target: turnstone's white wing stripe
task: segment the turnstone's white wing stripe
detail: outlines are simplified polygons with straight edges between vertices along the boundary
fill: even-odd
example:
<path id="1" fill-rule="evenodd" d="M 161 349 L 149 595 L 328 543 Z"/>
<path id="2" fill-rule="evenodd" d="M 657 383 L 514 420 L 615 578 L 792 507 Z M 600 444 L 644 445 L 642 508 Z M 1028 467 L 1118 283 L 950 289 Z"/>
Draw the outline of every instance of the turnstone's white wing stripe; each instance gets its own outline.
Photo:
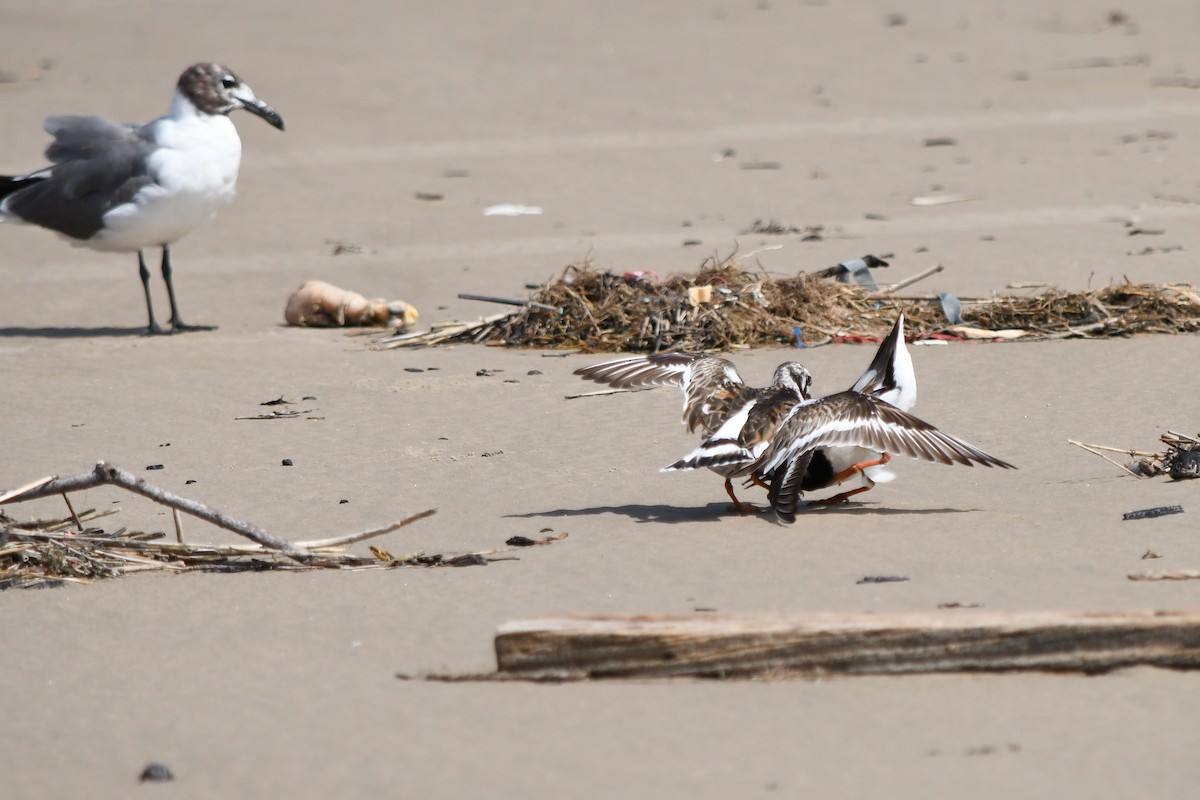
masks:
<path id="1" fill-rule="evenodd" d="M 906 346 L 903 331 L 904 317 L 901 311 L 890 334 L 881 344 L 870 365 L 850 389 L 856 392 L 871 395 L 888 402 L 904 411 L 910 411 L 918 398 L 915 372 L 910 354 Z"/>
<path id="2" fill-rule="evenodd" d="M 732 475 L 749 470 L 767 449 L 780 426 L 789 416 L 795 406 L 806 398 L 811 377 L 804 367 L 794 362 L 787 362 L 777 369 L 771 386 L 758 390 L 748 390 L 750 399 L 735 410 L 710 437 L 691 453 L 663 470 L 668 471 L 707 467 L 726 475 Z"/>
<path id="3" fill-rule="evenodd" d="M 959 463 L 968 466 L 978 463 L 990 467 L 1013 468 L 1013 466 L 877 398 L 852 392 L 843 392 L 823 398 L 798 404 L 780 427 L 754 471 L 761 475 L 770 474 L 785 464 L 818 448 L 834 446 L 866 447 L 876 451 L 899 454 L 945 464 Z"/>
<path id="4" fill-rule="evenodd" d="M 737 410 L 706 440 L 691 453 L 660 471 L 672 471 L 691 470 L 708 467 L 721 472 L 721 468 L 751 464 L 759 457 L 770 441 L 766 439 L 754 442 L 749 448 L 742 443 L 743 432 L 752 413 L 759 401 L 753 398 Z"/>

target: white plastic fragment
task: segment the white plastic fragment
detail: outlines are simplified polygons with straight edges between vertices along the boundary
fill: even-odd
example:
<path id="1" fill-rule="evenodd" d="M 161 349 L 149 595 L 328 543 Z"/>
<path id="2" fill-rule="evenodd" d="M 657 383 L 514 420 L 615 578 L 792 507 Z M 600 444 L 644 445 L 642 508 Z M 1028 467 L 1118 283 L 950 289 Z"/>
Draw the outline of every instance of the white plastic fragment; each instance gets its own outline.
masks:
<path id="1" fill-rule="evenodd" d="M 544 210 L 540 207 L 508 203 L 503 203 L 490 206 L 483 210 L 483 216 L 512 216 L 535 215 L 542 215 Z"/>

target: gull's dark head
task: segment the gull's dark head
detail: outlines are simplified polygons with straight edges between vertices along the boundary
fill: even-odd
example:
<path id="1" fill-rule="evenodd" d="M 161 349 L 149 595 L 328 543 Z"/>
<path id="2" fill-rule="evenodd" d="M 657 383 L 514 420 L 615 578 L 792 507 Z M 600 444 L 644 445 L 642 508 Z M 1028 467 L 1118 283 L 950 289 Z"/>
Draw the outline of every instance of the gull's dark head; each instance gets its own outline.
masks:
<path id="1" fill-rule="evenodd" d="M 796 362 L 785 362 L 776 368 L 773 378 L 773 386 L 780 389 L 793 391 L 803 400 L 810 399 L 809 390 L 812 379 L 811 375 L 805 367 Z"/>
<path id="2" fill-rule="evenodd" d="M 242 108 L 260 117 L 277 129 L 284 130 L 283 120 L 275 110 L 258 98 L 250 88 L 228 68 L 216 63 L 198 63 L 185 70 L 178 80 L 177 90 L 202 113 L 213 115 L 224 114 Z"/>

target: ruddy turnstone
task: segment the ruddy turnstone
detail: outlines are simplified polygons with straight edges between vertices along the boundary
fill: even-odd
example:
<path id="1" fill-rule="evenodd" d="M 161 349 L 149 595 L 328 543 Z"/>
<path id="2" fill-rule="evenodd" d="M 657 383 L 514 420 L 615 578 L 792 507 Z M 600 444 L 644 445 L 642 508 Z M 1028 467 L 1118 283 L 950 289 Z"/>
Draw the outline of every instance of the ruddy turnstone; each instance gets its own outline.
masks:
<path id="1" fill-rule="evenodd" d="M 850 497 L 868 491 L 878 483 L 889 482 L 896 477 L 886 465 L 891 455 L 857 447 L 830 447 L 816 450 L 804 474 L 801 491 L 811 492 L 837 485 L 857 474 L 862 476 L 862 486 L 816 502 L 829 505 L 844 502 Z M 904 338 L 904 316 L 902 311 L 888 336 L 882 342 L 869 366 L 849 390 L 869 395 L 887 402 L 903 411 L 911 411 L 916 402 L 917 390 L 915 371 Z"/>
<path id="2" fill-rule="evenodd" d="M 151 334 L 165 333 L 155 320 L 143 248 L 161 247 L 161 270 L 170 303 L 172 332 L 205 326 L 186 326 L 179 313 L 172 280 L 169 246 L 187 233 L 211 219 L 219 207 L 233 200 L 241 155 L 241 141 L 228 113 L 244 108 L 282 131 L 283 119 L 229 69 L 216 63 L 199 63 L 185 70 L 178 80 L 168 115 L 142 125 L 118 125 L 98 117 L 58 116 L 47 118 L 43 128 L 55 138 L 44 154 L 53 165 L 17 177 L 0 176 L 0 221 L 29 223 L 53 230 L 77 245 L 108 252 L 137 253 Z"/>
<path id="3" fill-rule="evenodd" d="M 761 388 L 746 386 L 731 361 L 703 354 L 662 353 L 620 359 L 578 369 L 573 373 L 585 379 L 623 389 L 679 386 L 683 394 L 682 420 L 690 432 L 701 431 L 714 448 L 728 447 L 761 451 L 784 413 L 803 398 L 807 398 L 811 375 L 802 365 L 789 361 L 776 368 L 771 385 Z M 738 512 L 745 513 L 758 510 L 753 506 L 739 501 L 734 492 L 730 475 L 741 470 L 741 463 L 733 465 L 718 461 L 707 465 L 725 477 L 725 488 Z"/>
<path id="4" fill-rule="evenodd" d="M 769 485 L 768 498 L 779 519 L 788 523 L 793 522 L 804 479 L 818 450 L 845 447 L 864 448 L 883 455 L 898 454 L 944 464 L 975 465 L 1015 469 L 1013 465 L 995 457 L 874 396 L 850 390 L 821 398 L 803 400 L 796 404 L 779 426 L 767 448 L 748 466 L 743 466 L 739 471 Z"/>

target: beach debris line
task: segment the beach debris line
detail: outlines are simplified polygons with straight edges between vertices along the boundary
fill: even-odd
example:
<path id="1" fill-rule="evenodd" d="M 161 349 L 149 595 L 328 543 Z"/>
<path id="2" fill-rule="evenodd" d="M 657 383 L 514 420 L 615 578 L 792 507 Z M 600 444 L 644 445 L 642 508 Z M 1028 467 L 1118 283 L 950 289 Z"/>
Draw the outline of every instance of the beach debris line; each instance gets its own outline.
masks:
<path id="1" fill-rule="evenodd" d="M 428 675 L 427 679 L 447 681 L 494 680 L 559 681 L 598 679 L 695 678 L 722 679 L 779 679 L 847 675 L 939 673 L 1030 670 L 1098 674 L 1136 665 L 1200 669 L 1200 611 L 1029 611 L 1001 612 L 962 608 L 948 612 L 743 614 L 599 614 L 514 621 L 501 625 L 494 638 L 498 671 L 481 675 Z"/>
<path id="2" fill-rule="evenodd" d="M 513 557 L 497 555 L 516 551 L 516 546 L 458 554 L 412 553 L 398 557 L 381 550 L 369 556 L 346 552 L 349 545 L 391 533 L 433 515 L 437 509 L 426 509 L 381 528 L 318 539 L 291 541 L 276 537 L 254 523 L 233 516 L 154 485 L 115 465 L 99 462 L 92 471 L 66 478 L 44 477 L 9 491 L 0 491 L 0 505 L 28 501 L 108 485 L 119 487 L 252 540 L 250 544 L 209 544 L 184 541 L 180 513 L 175 513 L 176 541 L 165 541 L 163 533 L 129 532 L 124 528 L 109 532 L 94 526 L 94 521 L 117 511 L 96 512 L 93 508 L 77 513 L 67 500 L 69 515 L 61 519 L 19 521 L 0 511 L 0 589 L 41 587 L 124 575 L 144 571 L 181 571 L 198 570 L 220 572 L 281 570 L 350 569 L 476 565 Z M 536 542 L 545 545 L 566 538 L 564 533 Z"/>
<path id="3" fill-rule="evenodd" d="M 586 262 L 567 266 L 560 275 L 535 289 L 522 307 L 470 322 L 446 322 L 427 329 L 373 338 L 371 348 L 381 349 L 464 342 L 543 348 L 572 348 L 587 352 L 683 350 L 710 351 L 760 345 L 816 346 L 833 341 L 881 341 L 899 311 L 905 313 L 912 339 L 1030 341 L 1067 338 L 1098 338 L 1145 333 L 1183 333 L 1200 331 L 1200 295 L 1193 284 L 1136 284 L 1127 280 L 1096 290 L 1070 292 L 1054 289 L 1028 293 L 958 298 L 962 325 L 949 324 L 939 296 L 900 295 L 887 285 L 878 292 L 807 273 L 778 278 L 740 264 L 734 256 L 707 258 L 698 271 L 651 281 L 597 269 Z M 926 269 L 915 278 L 938 274 L 938 267 Z M 559 307 L 561 313 L 548 312 L 543 306 Z"/>

